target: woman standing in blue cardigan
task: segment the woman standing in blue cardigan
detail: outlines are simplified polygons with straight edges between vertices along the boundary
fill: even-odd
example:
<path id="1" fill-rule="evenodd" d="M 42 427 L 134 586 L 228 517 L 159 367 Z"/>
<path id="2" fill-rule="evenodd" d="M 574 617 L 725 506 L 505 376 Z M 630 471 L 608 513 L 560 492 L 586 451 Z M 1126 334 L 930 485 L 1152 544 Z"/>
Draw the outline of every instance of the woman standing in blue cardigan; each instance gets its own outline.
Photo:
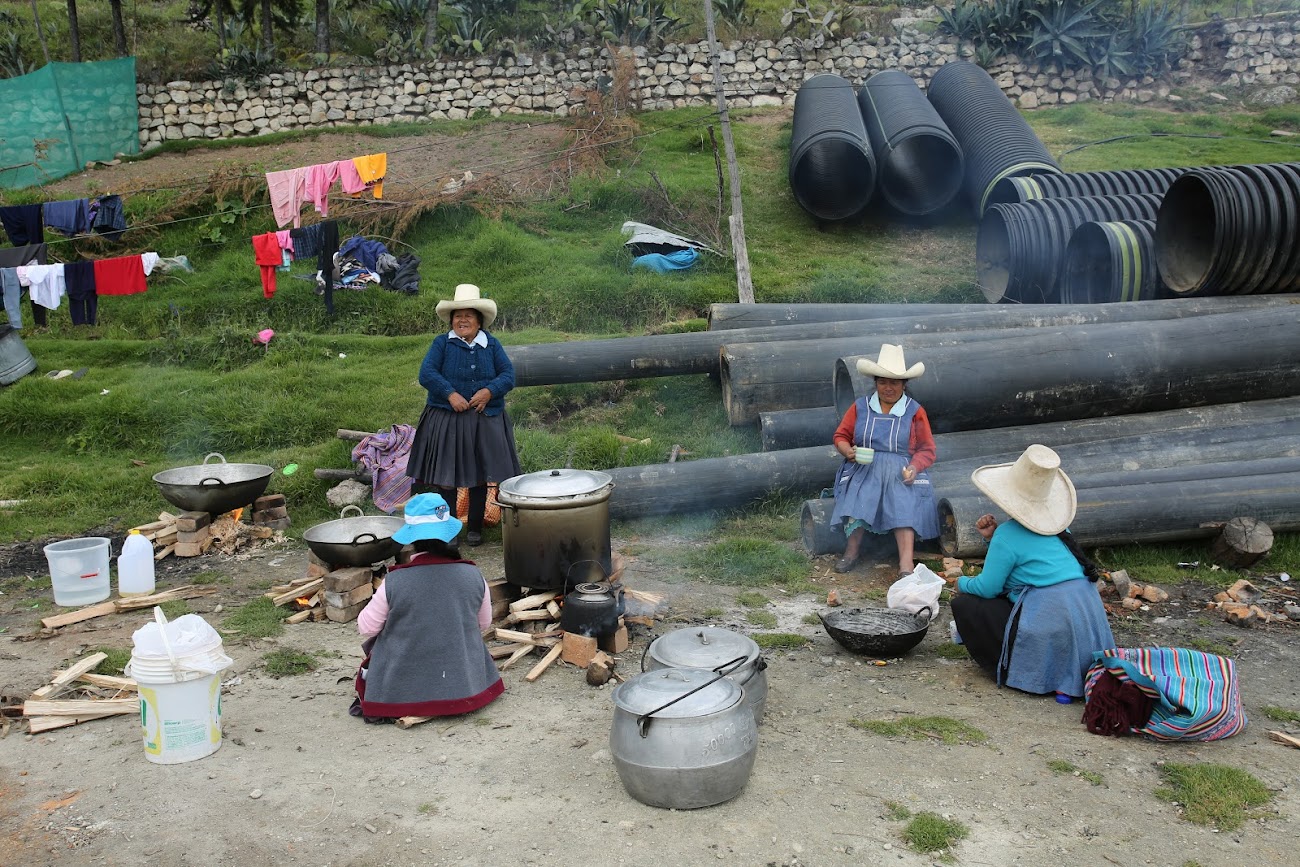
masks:
<path id="1" fill-rule="evenodd" d="M 456 286 L 454 299 L 440 301 L 434 312 L 450 326 L 450 331 L 435 338 L 421 366 L 418 380 L 428 393 L 426 406 L 418 425 L 407 463 L 407 475 L 413 479 L 413 492 L 437 492 L 449 503 L 456 503 L 456 488 L 469 488 L 466 543 L 472 546 L 480 545 L 488 484 L 501 482 L 521 473 L 510 420 L 504 405 L 504 395 L 515 386 L 514 369 L 500 342 L 486 330 L 497 316 L 496 302 L 482 297 L 478 287 L 469 283 Z"/>

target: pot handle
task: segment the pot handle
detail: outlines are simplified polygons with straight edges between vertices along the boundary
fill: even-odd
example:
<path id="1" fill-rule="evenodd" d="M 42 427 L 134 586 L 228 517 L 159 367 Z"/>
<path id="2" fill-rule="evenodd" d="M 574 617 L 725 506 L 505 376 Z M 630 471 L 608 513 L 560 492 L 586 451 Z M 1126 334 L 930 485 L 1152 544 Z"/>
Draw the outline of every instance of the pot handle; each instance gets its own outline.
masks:
<path id="1" fill-rule="evenodd" d="M 213 452 L 215 453 L 209 453 L 203 460 L 202 464 L 205 465 L 214 457 L 219 458 L 222 463 L 226 463 L 226 460 L 222 454 Z"/>
<path id="2" fill-rule="evenodd" d="M 519 526 L 518 508 L 515 505 L 503 502 L 499 500 L 497 502 L 498 507 L 503 510 L 509 510 L 512 514 L 514 528 Z"/>
<path id="3" fill-rule="evenodd" d="M 355 546 L 369 542 L 379 541 L 376 534 L 369 532 L 365 532 L 358 535 L 351 540 L 350 544 Z"/>
<path id="4" fill-rule="evenodd" d="M 925 605 L 917 611 L 915 617 L 919 621 L 922 614 L 924 614 L 926 618 L 924 622 L 927 627 L 938 613 L 929 605 Z"/>
<path id="5" fill-rule="evenodd" d="M 356 510 L 358 517 L 364 517 L 364 512 L 360 507 L 354 504 L 349 504 L 341 509 L 339 514 L 341 519 L 346 517 L 349 510 L 352 509 Z"/>
<path id="6" fill-rule="evenodd" d="M 743 663 L 748 657 L 742 656 L 725 663 L 714 669 L 715 677 L 708 681 L 671 700 L 660 706 L 637 717 L 636 723 L 640 737 L 646 738 L 653 715 L 694 694 L 710 686 L 725 677 L 727 673 L 719 673 L 721 669 L 725 669 Z M 676 669 L 667 669 L 668 673 Z"/>
<path id="7" fill-rule="evenodd" d="M 207 477 L 202 479 L 197 483 L 201 486 L 206 486 L 210 483 L 214 483 L 216 486 L 223 487 L 227 484 L 220 479 L 215 477 Z"/>

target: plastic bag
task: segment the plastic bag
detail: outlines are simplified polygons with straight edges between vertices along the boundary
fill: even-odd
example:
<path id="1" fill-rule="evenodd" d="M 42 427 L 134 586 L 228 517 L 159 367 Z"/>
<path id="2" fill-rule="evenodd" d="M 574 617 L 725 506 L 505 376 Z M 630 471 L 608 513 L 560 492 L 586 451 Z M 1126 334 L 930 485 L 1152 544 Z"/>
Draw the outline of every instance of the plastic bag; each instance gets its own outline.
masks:
<path id="1" fill-rule="evenodd" d="M 187 614 L 169 622 L 156 609 L 155 619 L 133 632 L 133 660 L 166 660 L 179 670 L 216 673 L 234 662 L 224 652 L 220 634 L 198 614 Z"/>
<path id="2" fill-rule="evenodd" d="M 902 577 L 889 588 L 887 595 L 888 608 L 905 610 L 914 615 L 927 607 L 930 611 L 931 622 L 938 614 L 940 593 L 945 584 L 945 580 L 923 564 L 919 564 L 910 574 Z"/>

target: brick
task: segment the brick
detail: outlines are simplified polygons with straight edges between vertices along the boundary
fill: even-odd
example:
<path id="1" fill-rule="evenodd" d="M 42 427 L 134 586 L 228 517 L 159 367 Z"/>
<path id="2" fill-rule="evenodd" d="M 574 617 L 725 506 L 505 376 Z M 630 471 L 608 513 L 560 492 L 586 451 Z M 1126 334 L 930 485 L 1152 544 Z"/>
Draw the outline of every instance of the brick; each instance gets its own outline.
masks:
<path id="1" fill-rule="evenodd" d="M 253 507 L 255 512 L 262 511 L 278 507 L 286 507 L 286 499 L 284 494 L 273 494 L 263 496 L 254 501 Z"/>
<path id="2" fill-rule="evenodd" d="M 212 517 L 210 513 L 197 511 L 186 511 L 177 516 L 176 523 L 176 528 L 178 532 L 194 532 L 206 527 L 211 523 Z"/>
<path id="3" fill-rule="evenodd" d="M 275 530 L 283 531 L 291 526 L 291 520 L 288 516 L 278 519 L 264 522 L 260 522 L 257 526 L 264 527 L 274 531 Z"/>
<path id="4" fill-rule="evenodd" d="M 324 594 L 324 601 L 327 606 L 340 609 L 345 609 L 358 603 L 367 601 L 372 597 L 374 590 L 371 582 L 367 581 L 345 592 L 334 592 L 326 590 Z"/>
<path id="5" fill-rule="evenodd" d="M 565 662 L 585 669 L 589 664 L 598 651 L 597 638 L 567 632 L 563 634 L 561 659 Z"/>
<path id="6" fill-rule="evenodd" d="M 627 627 L 620 622 L 619 627 L 613 632 L 598 638 L 598 646 L 601 651 L 612 654 L 622 653 L 628 649 L 629 643 L 629 637 Z"/>
<path id="7" fill-rule="evenodd" d="M 265 524 L 288 517 L 287 510 L 284 506 L 280 506 L 269 509 L 253 511 L 252 522 L 255 524 Z"/>
<path id="8" fill-rule="evenodd" d="M 178 530 L 176 536 L 177 543 L 189 543 L 200 544 L 207 540 L 210 536 L 210 528 L 205 526 L 195 531 L 190 531 Z"/>
<path id="9" fill-rule="evenodd" d="M 363 584 L 369 584 L 373 579 L 373 571 L 367 567 L 348 567 L 332 571 L 324 576 L 324 591 L 335 593 L 345 593 Z"/>
<path id="10" fill-rule="evenodd" d="M 178 557 L 191 557 L 200 556 L 203 552 L 203 548 L 202 543 L 192 542 L 178 542 L 174 546 L 173 554 Z"/>
<path id="11" fill-rule="evenodd" d="M 363 601 L 350 606 L 346 608 L 338 608 L 328 605 L 324 605 L 325 615 L 327 619 L 333 622 L 350 622 L 355 621 L 367 602 Z"/>

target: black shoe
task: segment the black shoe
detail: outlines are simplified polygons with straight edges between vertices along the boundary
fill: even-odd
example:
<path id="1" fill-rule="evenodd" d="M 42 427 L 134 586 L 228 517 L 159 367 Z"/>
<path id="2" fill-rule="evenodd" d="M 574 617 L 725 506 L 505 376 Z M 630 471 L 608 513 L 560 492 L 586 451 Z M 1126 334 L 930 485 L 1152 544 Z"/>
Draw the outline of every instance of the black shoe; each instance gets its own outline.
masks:
<path id="1" fill-rule="evenodd" d="M 857 556 L 851 557 L 846 556 L 837 561 L 834 567 L 834 571 L 838 573 L 845 573 L 849 571 L 856 565 L 859 558 Z"/>
<path id="2" fill-rule="evenodd" d="M 466 538 L 466 542 L 469 546 L 474 547 L 480 546 L 482 543 L 482 537 L 480 532 L 474 531 L 468 531 Z"/>

